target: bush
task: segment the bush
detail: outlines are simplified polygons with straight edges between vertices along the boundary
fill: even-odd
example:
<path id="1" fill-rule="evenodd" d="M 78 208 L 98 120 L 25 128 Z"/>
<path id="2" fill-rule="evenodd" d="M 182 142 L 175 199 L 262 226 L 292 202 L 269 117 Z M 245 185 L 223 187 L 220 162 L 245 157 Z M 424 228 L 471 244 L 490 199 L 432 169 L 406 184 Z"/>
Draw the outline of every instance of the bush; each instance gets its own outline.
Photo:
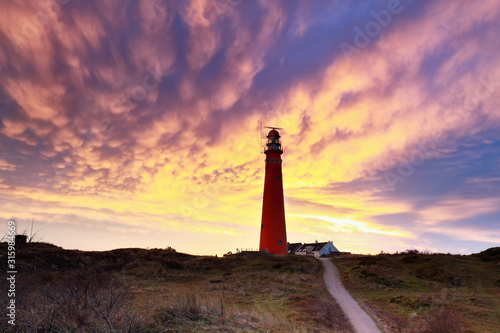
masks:
<path id="1" fill-rule="evenodd" d="M 405 316 L 397 315 L 393 315 L 392 318 L 394 324 L 396 328 L 398 333 L 400 333 L 404 331 L 408 326 L 409 325 L 409 321 L 407 317 Z"/>
<path id="2" fill-rule="evenodd" d="M 215 301 L 213 300 L 202 300 L 194 294 L 191 294 L 177 299 L 175 303 L 171 306 L 159 309 L 156 315 L 157 320 L 163 325 L 168 326 L 181 326 L 193 322 L 199 321 L 212 322 L 223 321 L 226 313 L 224 300 L 221 298 Z"/>
<path id="3" fill-rule="evenodd" d="M 465 332 L 465 322 L 459 317 L 453 313 L 450 309 L 445 307 L 437 311 L 430 314 L 426 319 L 426 325 L 424 333 L 458 333 Z"/>
<path id="4" fill-rule="evenodd" d="M 64 277 L 56 284 L 50 284 L 46 286 L 39 286 L 18 297 L 18 313 L 16 325 L 19 330 L 35 331 L 62 332 L 74 331 L 87 332 L 91 331 L 100 332 L 130 332 L 139 331 L 144 320 L 131 310 L 132 298 L 128 289 L 124 287 L 120 281 L 109 276 L 92 274 L 87 272 Z M 18 286 L 24 289 L 28 287 Z"/>
<path id="5" fill-rule="evenodd" d="M 419 250 L 415 249 L 408 249 L 405 251 L 400 253 L 400 254 L 405 255 L 417 255 L 422 253 Z"/>

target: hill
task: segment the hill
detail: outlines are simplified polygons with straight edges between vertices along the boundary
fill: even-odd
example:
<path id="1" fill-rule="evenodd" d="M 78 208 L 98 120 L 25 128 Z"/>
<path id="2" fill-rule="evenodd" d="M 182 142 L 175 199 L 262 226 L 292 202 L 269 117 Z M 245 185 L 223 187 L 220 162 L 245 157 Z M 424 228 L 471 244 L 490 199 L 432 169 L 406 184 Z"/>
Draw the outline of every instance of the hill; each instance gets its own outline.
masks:
<path id="1" fill-rule="evenodd" d="M 256 253 L 246 253 L 231 255 L 220 258 L 208 256 L 195 256 L 176 252 L 171 249 L 120 249 L 102 252 L 89 252 L 63 249 L 47 243 L 29 243 L 19 248 L 16 255 L 16 327 L 10 327 L 3 312 L 0 323 L 0 332 L 16 331 L 145 332 L 219 331 L 230 332 L 352 332 L 350 325 L 337 305 L 327 292 L 322 279 L 322 266 L 317 260 L 301 256 L 279 256 Z M 6 310 L 7 296 L 3 293 L 0 306 Z M 5 254 L 7 249 L 5 243 L 0 243 L 0 253 Z M 2 255 L 3 272 L 5 272 L 6 256 Z M 6 280 L 3 276 L 0 283 L 5 284 Z"/>
<path id="2" fill-rule="evenodd" d="M 415 250 L 409 250 L 404 253 L 395 255 L 385 254 L 360 258 L 345 258 L 332 260 L 338 268 L 344 284 L 354 298 L 361 302 L 370 313 L 384 324 L 386 332 L 427 332 L 431 333 L 460 332 L 476 332 L 483 333 L 500 332 L 500 248 L 493 248 L 480 253 L 468 256 L 441 254 L 423 254 Z"/>

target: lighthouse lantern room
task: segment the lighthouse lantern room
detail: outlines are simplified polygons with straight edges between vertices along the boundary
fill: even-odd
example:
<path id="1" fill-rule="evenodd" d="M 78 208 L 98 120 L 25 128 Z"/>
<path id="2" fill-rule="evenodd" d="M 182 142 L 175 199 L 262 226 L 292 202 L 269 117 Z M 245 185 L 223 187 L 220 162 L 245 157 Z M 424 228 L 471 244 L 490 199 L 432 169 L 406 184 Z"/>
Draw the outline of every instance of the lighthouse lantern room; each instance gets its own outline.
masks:
<path id="1" fill-rule="evenodd" d="M 284 204 L 283 184 L 282 177 L 282 161 L 281 156 L 283 152 L 279 133 L 275 127 L 270 127 L 271 129 L 267 136 L 266 148 L 264 152 L 266 156 L 265 163 L 265 174 L 263 203 L 260 242 L 259 250 L 277 254 L 287 254 L 287 247 L 286 228 Z"/>

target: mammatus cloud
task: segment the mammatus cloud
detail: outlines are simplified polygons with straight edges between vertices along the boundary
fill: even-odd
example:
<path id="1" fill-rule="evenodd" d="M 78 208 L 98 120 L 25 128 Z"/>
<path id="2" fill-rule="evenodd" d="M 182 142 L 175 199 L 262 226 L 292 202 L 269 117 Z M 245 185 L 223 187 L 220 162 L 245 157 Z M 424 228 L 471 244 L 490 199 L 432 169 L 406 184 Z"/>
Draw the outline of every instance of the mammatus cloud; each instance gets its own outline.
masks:
<path id="1" fill-rule="evenodd" d="M 115 2 L 64 0 L 39 3 L 8 2 L 0 15 L 0 182 L 3 217 L 29 221 L 33 216 L 54 235 L 69 235 L 72 231 L 96 229 L 112 238 L 115 230 L 122 237 L 126 228 L 144 228 L 141 235 L 157 246 L 173 245 L 188 252 L 223 252 L 236 247 L 250 247 L 257 242 L 261 205 L 263 169 L 259 122 L 284 127 L 284 181 L 291 242 L 329 237 L 346 250 L 389 251 L 405 246 L 423 246 L 420 242 L 428 231 L 450 238 L 447 249 L 465 240 L 471 252 L 499 242 L 499 234 L 486 232 L 498 228 L 499 219 L 497 183 L 499 110 L 500 69 L 497 63 L 500 7 L 494 0 L 475 3 L 464 1 L 378 1 L 362 4 L 327 2 L 218 0 L 174 2 L 129 1 Z M 102 248 L 97 241 L 88 240 L 79 247 Z M 130 237 L 121 246 L 134 246 L 139 240 Z M 379 248 L 380 236 L 387 248 Z"/>

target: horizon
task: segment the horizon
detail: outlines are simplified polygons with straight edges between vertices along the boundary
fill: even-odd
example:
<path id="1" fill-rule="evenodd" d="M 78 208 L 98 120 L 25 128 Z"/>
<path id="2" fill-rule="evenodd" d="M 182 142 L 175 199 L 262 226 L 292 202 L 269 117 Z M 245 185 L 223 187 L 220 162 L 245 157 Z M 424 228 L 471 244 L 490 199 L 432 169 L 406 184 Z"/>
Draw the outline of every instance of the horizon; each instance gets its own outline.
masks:
<path id="1" fill-rule="evenodd" d="M 38 231 L 42 241 L 69 249 L 100 251 L 122 248 L 166 248 L 197 255 L 222 255 L 237 248 L 259 248 L 265 164 L 261 151 L 264 126 L 278 126 L 285 151 L 282 160 L 287 236 L 288 243 L 332 242 L 341 251 L 356 253 L 400 252 L 408 249 L 453 254 L 475 254 L 500 245 L 500 67 L 497 60 L 500 53 L 500 2 L 390 0 L 354 3 L 336 2 L 214 0 L 159 3 L 137 0 L 118 2 L 55 0 L 44 3 L 7 2 L 0 16 L 0 218 L 6 231 L 8 220 L 16 219 L 17 232 Z"/>
<path id="2" fill-rule="evenodd" d="M 124 247 L 101 250 L 85 250 L 74 248 L 65 248 L 57 244 L 46 242 L 42 240 L 37 240 L 33 241 L 28 241 L 23 244 L 32 244 L 30 245 L 44 244 L 54 246 L 66 251 L 97 252 L 106 252 L 118 250 L 128 250 L 132 249 L 149 251 L 152 250 L 171 251 L 177 253 L 194 256 L 207 256 L 211 257 L 216 256 L 220 258 L 225 256 L 249 252 L 267 252 L 256 249 L 238 249 L 238 252 L 234 252 L 229 250 L 221 255 L 215 254 L 197 254 L 180 251 L 178 251 L 174 248 L 168 246 L 163 248 L 153 247 L 148 247 L 144 248 L 140 247 Z M 394 252 L 389 252 L 381 250 L 379 253 L 342 253 L 338 256 L 347 255 L 352 255 L 353 257 L 362 256 L 393 255 L 441 255 L 464 256 L 474 256 L 490 250 L 500 248 L 499 246 L 489 248 L 476 252 L 467 254 L 457 253 L 431 252 L 427 250 L 408 249 L 402 250 L 397 250 Z M 277 256 L 281 256 L 282 254 L 268 253 L 266 254 Z M 7 245 L 8 241 L 0 240 L 0 244 L 5 243 Z M 287 254 L 285 255 L 300 255 L 302 254 Z M 308 243 L 302 243 L 303 246 Z M 300 243 L 299 241 L 294 243 Z M 323 243 L 329 242 L 327 241 Z"/>

